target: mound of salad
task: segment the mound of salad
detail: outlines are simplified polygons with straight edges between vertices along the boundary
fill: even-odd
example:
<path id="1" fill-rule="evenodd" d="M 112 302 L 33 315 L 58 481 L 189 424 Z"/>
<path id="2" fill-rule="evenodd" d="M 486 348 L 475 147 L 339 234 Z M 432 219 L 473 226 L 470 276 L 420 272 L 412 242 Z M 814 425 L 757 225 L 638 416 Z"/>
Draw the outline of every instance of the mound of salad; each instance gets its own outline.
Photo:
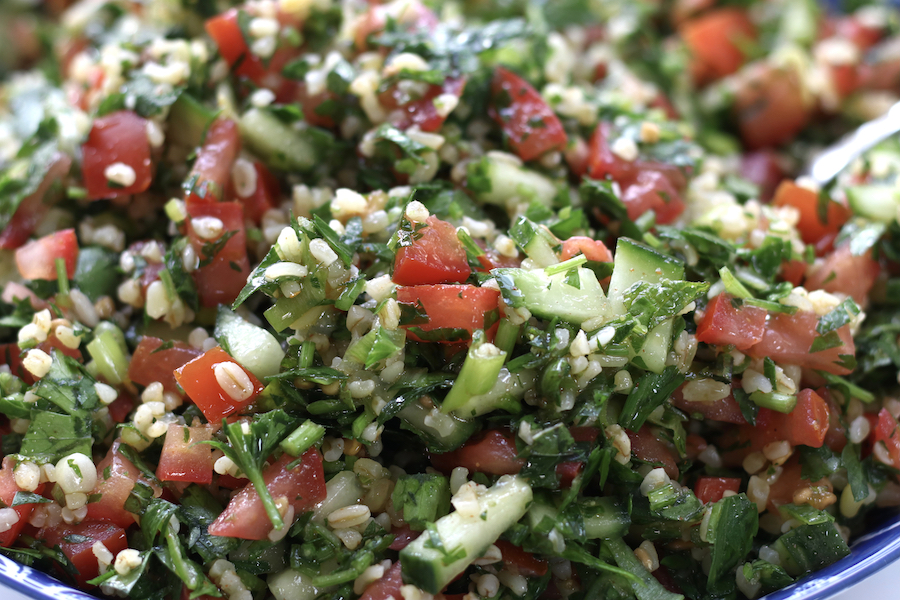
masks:
<path id="1" fill-rule="evenodd" d="M 219 0 L 8 0 L 0 8 L 0 320 L 0 553 L 103 598 L 228 600 L 733 599 L 762 597 L 850 554 L 848 542 L 900 505 L 900 224 L 900 142 L 889 139 L 825 184 L 798 175 L 815 152 L 900 100 L 900 12 L 861 0 L 833 14 L 812 0 L 633 2 L 629 0 L 249 0 L 241 5 Z"/>

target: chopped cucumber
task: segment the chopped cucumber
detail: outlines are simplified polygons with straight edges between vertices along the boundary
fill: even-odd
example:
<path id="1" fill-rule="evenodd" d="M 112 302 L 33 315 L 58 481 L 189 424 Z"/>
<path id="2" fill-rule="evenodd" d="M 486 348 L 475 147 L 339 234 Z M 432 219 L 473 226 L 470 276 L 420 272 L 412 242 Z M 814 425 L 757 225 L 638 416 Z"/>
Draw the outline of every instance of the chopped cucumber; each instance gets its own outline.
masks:
<path id="1" fill-rule="evenodd" d="M 312 585 L 312 577 L 302 571 L 295 569 L 289 568 L 279 573 L 270 575 L 267 581 L 269 589 L 276 600 L 314 600 L 323 590 Z"/>
<path id="2" fill-rule="evenodd" d="M 518 165 L 513 161 L 489 154 L 477 161 L 470 163 L 467 168 L 468 186 L 474 192 L 478 200 L 488 203 L 507 207 L 511 200 L 516 200 L 516 204 L 522 200 L 531 200 L 550 207 L 558 193 L 557 185 L 547 177 Z"/>
<path id="3" fill-rule="evenodd" d="M 317 162 L 316 149 L 304 133 L 281 121 L 268 111 L 253 107 L 241 116 L 239 125 L 242 136 L 248 147 L 274 169 L 284 171 L 306 171 L 312 168 Z"/>
<path id="4" fill-rule="evenodd" d="M 214 335 L 219 344 L 239 363 L 261 379 L 278 373 L 285 353 L 277 339 L 268 331 L 248 322 L 225 306 L 220 304 L 215 328 Z"/>
<path id="5" fill-rule="evenodd" d="M 502 367 L 496 377 L 492 380 L 493 384 L 485 393 L 469 396 L 463 405 L 453 410 L 453 414 L 463 418 L 470 418 L 479 416 L 498 409 L 517 414 L 521 411 L 521 400 L 527 391 L 534 386 L 535 374 L 532 370 L 520 370 L 512 374 L 506 367 Z"/>
<path id="6" fill-rule="evenodd" d="M 900 207 L 900 188 L 894 185 L 874 184 L 854 186 L 846 188 L 846 194 L 849 205 L 855 214 L 880 222 L 889 224 L 897 219 L 897 212 Z"/>
<path id="7" fill-rule="evenodd" d="M 192 96 L 183 92 L 171 107 L 168 119 L 167 135 L 170 141 L 182 146 L 193 148 L 201 145 L 208 126 L 216 116 L 216 111 L 206 107 Z"/>
<path id="8" fill-rule="evenodd" d="M 684 266 L 682 262 L 662 254 L 651 248 L 627 238 L 619 238 L 616 249 L 613 272 L 610 279 L 609 292 L 609 302 L 613 315 L 626 315 L 628 307 L 625 305 L 624 294 L 635 283 L 643 281 L 657 283 L 662 279 L 679 280 L 684 278 Z M 673 320 L 668 320 L 650 330 L 641 348 L 632 359 L 639 358 L 648 370 L 659 373 L 664 369 L 667 357 L 672 342 Z"/>
<path id="9" fill-rule="evenodd" d="M 559 242 L 555 237 L 546 227 L 537 224 L 524 217 L 518 220 L 510 229 L 510 234 L 515 242 L 520 245 L 528 257 L 539 267 L 545 267 L 560 263 L 553 246 L 559 246 Z"/>
<path id="10" fill-rule="evenodd" d="M 459 447 L 478 429 L 479 425 L 476 421 L 466 421 L 452 414 L 443 414 L 436 410 L 429 409 L 416 402 L 411 402 L 398 412 L 404 426 L 412 430 L 425 440 L 430 449 L 436 452 L 449 452 Z"/>
<path id="11" fill-rule="evenodd" d="M 332 512 L 342 507 L 357 504 L 365 492 L 356 474 L 351 471 L 341 471 L 334 475 L 326 484 L 326 498 L 314 509 L 313 520 L 322 521 Z"/>
<path id="12" fill-rule="evenodd" d="M 532 497 L 532 489 L 523 479 L 516 476 L 503 476 L 489 489 L 477 495 L 480 510 L 475 514 L 465 514 L 457 511 L 443 517 L 434 524 L 434 528 L 428 530 L 401 551 L 400 558 L 404 580 L 432 594 L 438 593 L 475 560 L 484 554 L 488 547 L 496 541 L 502 533 L 524 516 Z"/>
<path id="13" fill-rule="evenodd" d="M 527 270 L 515 268 L 503 268 L 490 271 L 498 280 L 505 303 L 513 307 L 523 306 L 536 316 L 548 319 L 556 317 L 568 322 L 579 324 L 597 317 L 610 317 L 610 305 L 594 273 L 588 269 L 578 268 L 568 272 L 548 276 L 544 270 Z"/>
<path id="14" fill-rule="evenodd" d="M 585 535 L 586 539 L 607 539 L 620 537 L 626 534 L 631 524 L 631 518 L 625 507 L 612 497 L 600 497 L 582 504 L 582 513 Z"/>

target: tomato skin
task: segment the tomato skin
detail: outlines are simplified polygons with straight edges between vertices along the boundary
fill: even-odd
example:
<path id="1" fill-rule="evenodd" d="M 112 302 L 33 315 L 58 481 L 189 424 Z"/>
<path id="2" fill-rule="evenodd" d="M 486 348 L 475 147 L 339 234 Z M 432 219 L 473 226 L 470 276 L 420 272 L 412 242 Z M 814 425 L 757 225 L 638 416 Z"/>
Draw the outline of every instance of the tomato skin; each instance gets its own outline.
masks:
<path id="1" fill-rule="evenodd" d="M 471 472 L 477 472 L 494 475 L 517 474 L 524 465 L 524 461 L 518 457 L 514 439 L 512 434 L 498 430 L 489 430 L 473 436 L 459 448 L 448 453 L 436 454 L 431 454 L 430 459 L 435 468 L 449 474 L 452 469 L 459 466 L 465 467 Z"/>
<path id="2" fill-rule="evenodd" d="M 99 576 L 99 563 L 93 552 L 93 545 L 98 542 L 102 543 L 114 556 L 129 546 L 124 529 L 108 522 L 87 520 L 75 525 L 67 525 L 63 523 L 55 527 L 44 527 L 36 535 L 36 539 L 42 539 L 48 548 L 52 548 L 58 545 L 79 572 L 76 580 L 80 587 L 85 587 L 87 581 Z M 66 541 L 78 538 L 78 542 Z"/>
<path id="3" fill-rule="evenodd" d="M 736 307 L 734 303 L 734 297 L 727 293 L 721 293 L 713 298 L 709 303 L 703 317 L 698 325 L 696 336 L 698 341 L 722 346 L 733 345 L 740 350 L 745 350 L 763 339 L 767 313 L 764 309 L 746 304 Z"/>
<path id="4" fill-rule="evenodd" d="M 686 206 L 679 193 L 668 178 L 664 174 L 657 171 L 646 170 L 640 172 L 634 182 L 623 189 L 621 200 L 627 208 L 629 219 L 635 220 L 645 213 L 651 210 L 656 212 L 656 223 L 667 224 L 674 222 L 684 211 Z"/>
<path id="5" fill-rule="evenodd" d="M 815 244 L 827 235 L 837 234 L 852 214 L 847 207 L 835 202 L 828 202 L 824 224 L 820 218 L 819 201 L 818 195 L 814 191 L 797 185 L 793 181 L 785 180 L 778 186 L 773 199 L 773 205 L 780 207 L 791 206 L 799 211 L 800 217 L 797 227 L 805 244 Z"/>
<path id="6" fill-rule="evenodd" d="M 760 199 L 764 201 L 771 199 L 784 176 L 784 171 L 779 163 L 777 154 L 767 150 L 748 152 L 741 157 L 740 168 L 740 175 L 760 187 Z"/>
<path id="7" fill-rule="evenodd" d="M 852 255 L 849 244 L 844 244 L 825 257 L 824 262 L 818 262 L 809 267 L 804 285 L 809 291 L 821 289 L 828 292 L 845 294 L 851 296 L 859 304 L 863 304 L 880 273 L 879 263 L 873 259 L 871 249 L 862 255 Z"/>
<path id="8" fill-rule="evenodd" d="M 124 423 L 135 406 L 134 400 L 128 393 L 120 392 L 118 397 L 108 406 L 110 418 L 117 423 Z"/>
<path id="9" fill-rule="evenodd" d="M 223 59 L 232 67 L 239 61 L 241 62 L 234 71 L 237 76 L 246 77 L 254 81 L 261 79 L 266 70 L 261 59 L 250 52 L 239 26 L 238 21 L 238 8 L 232 8 L 207 20 L 205 24 L 206 31 L 215 42 Z"/>
<path id="10" fill-rule="evenodd" d="M 755 426 L 745 426 L 753 450 L 760 450 L 768 443 L 779 441 L 787 441 L 792 445 L 804 445 L 816 448 L 822 447 L 830 426 L 830 410 L 826 401 L 813 389 L 803 389 L 798 394 L 797 403 L 793 411 L 787 414 L 764 408 L 759 409 Z"/>
<path id="11" fill-rule="evenodd" d="M 232 119 L 220 118 L 211 123 L 205 137 L 204 144 L 200 149 L 188 179 L 192 184 L 191 191 L 187 193 L 186 201 L 190 203 L 199 202 L 216 202 L 223 199 L 225 190 L 230 186 L 231 169 L 240 151 L 240 135 L 237 124 Z"/>
<path id="12" fill-rule="evenodd" d="M 170 341 L 171 348 L 159 349 L 165 342 L 159 338 L 144 335 L 136 348 L 129 366 L 128 376 L 133 382 L 146 386 L 159 380 L 165 390 L 171 392 L 178 392 L 178 386 L 174 375 L 174 371 L 197 357 L 203 355 L 203 351 L 180 341 Z"/>
<path id="13" fill-rule="evenodd" d="M 877 422 L 873 430 L 874 432 L 873 439 L 875 444 L 883 443 L 888 451 L 888 455 L 891 460 L 890 466 L 896 468 L 900 468 L 900 426 L 897 421 L 886 408 L 882 408 L 879 412 Z"/>
<path id="14" fill-rule="evenodd" d="M 535 89 L 521 77 L 502 67 L 496 67 L 491 84 L 491 93 L 492 97 L 489 114 L 499 125 L 513 150 L 522 160 L 527 161 L 537 158 L 548 152 L 566 150 L 567 137 L 560 120 Z"/>
<path id="15" fill-rule="evenodd" d="M 21 201 L 7 224 L 0 233 L 0 249 L 12 250 L 19 247 L 26 243 L 38 224 L 46 214 L 50 207 L 58 198 L 59 194 L 48 194 L 53 186 L 67 175 L 71 166 L 71 158 L 66 154 L 58 152 L 51 162 L 46 175 L 34 193 L 25 198 Z"/>
<path id="16" fill-rule="evenodd" d="M 398 559 L 392 565 L 390 569 L 378 580 L 370 584 L 365 590 L 359 600 L 388 600 L 391 598 L 397 599 L 402 597 L 400 592 L 403 582 L 401 571 L 402 568 L 401 563 Z"/>
<path id="17" fill-rule="evenodd" d="M 579 254 L 583 254 L 587 260 L 599 262 L 613 262 L 613 255 L 607 247 L 602 241 L 593 239 L 585 236 L 573 236 L 564 241 L 560 255 L 560 260 L 564 261 L 574 257 Z"/>
<path id="18" fill-rule="evenodd" d="M 200 203 L 191 201 L 187 205 L 188 216 L 187 231 L 192 245 L 203 263 L 209 261 L 191 274 L 197 286 L 201 306 L 212 307 L 221 304 L 230 304 L 243 289 L 250 271 L 246 245 L 246 237 L 242 204 L 238 202 Z M 201 217 L 214 217 L 220 219 L 224 226 L 223 236 L 235 232 L 213 257 L 206 256 L 203 249 L 210 242 L 197 235 L 192 223 L 193 219 Z"/>
<path id="19" fill-rule="evenodd" d="M 457 98 L 462 96 L 466 83 L 466 79 L 461 77 L 448 77 L 441 85 L 430 85 L 422 96 L 409 100 L 408 95 L 397 86 L 393 86 L 378 96 L 379 100 L 384 107 L 392 111 L 390 117 L 391 123 L 400 129 L 404 130 L 412 126 L 418 126 L 422 131 L 435 132 L 441 128 L 447 116 L 439 113 L 434 101 L 439 95 L 451 95 Z"/>
<path id="20" fill-rule="evenodd" d="M 736 94 L 734 108 L 738 126 L 743 142 L 748 149 L 753 150 L 780 145 L 792 139 L 807 123 L 811 117 L 811 107 L 806 103 L 804 88 L 796 72 L 760 65 L 743 84 Z"/>
<path id="21" fill-rule="evenodd" d="M 92 200 L 117 198 L 145 191 L 150 185 L 152 178 L 151 150 L 147 134 L 146 121 L 131 111 L 123 110 L 100 117 L 95 120 L 87 140 L 82 146 L 82 170 L 88 198 Z M 136 176 L 135 183 L 125 187 L 111 187 L 105 175 L 105 169 L 113 163 L 122 163 L 132 168 Z"/>
<path id="22" fill-rule="evenodd" d="M 97 466 L 97 484 L 91 494 L 99 494 L 99 500 L 87 504 L 88 511 L 87 515 L 88 519 L 106 521 L 126 529 L 135 522 L 135 517 L 123 507 L 140 474 L 139 470 L 119 451 L 121 440 L 116 440 L 111 447 L 107 455 Z"/>
<path id="23" fill-rule="evenodd" d="M 703 401 L 689 401 L 684 399 L 681 385 L 672 395 L 672 405 L 690 414 L 699 413 L 705 419 L 742 425 L 747 423 L 740 409 L 739 405 L 731 393 L 726 397 L 719 400 L 709 402 Z"/>
<path id="24" fill-rule="evenodd" d="M 295 461 L 295 457 L 285 454 L 279 459 L 264 469 L 263 474 L 266 486 L 273 498 L 286 497 L 293 507 L 296 515 L 312 509 L 326 497 L 325 479 L 321 455 L 317 449 L 311 448 L 302 455 L 300 464 L 291 470 L 285 470 L 288 464 Z M 250 540 L 263 540 L 272 530 L 272 525 L 266 513 L 261 500 L 252 483 L 245 486 L 229 503 L 226 508 L 209 527 L 208 531 L 212 535 L 233 537 Z"/>
<path id="25" fill-rule="evenodd" d="M 18 461 L 12 456 L 4 456 L 0 468 L 0 498 L 6 506 L 11 507 L 17 492 L 21 491 L 15 481 L 14 474 L 14 468 Z M 11 526 L 7 531 L 0 533 L 0 547 L 10 547 L 15 542 L 37 504 L 23 504 L 13 508 L 18 516 L 18 521 Z M 34 492 L 40 495 L 45 488 L 45 484 L 40 484 Z"/>
<path id="26" fill-rule="evenodd" d="M 836 332 L 844 345 L 810 354 L 809 350 L 816 336 L 816 328 L 819 318 L 814 312 L 801 310 L 793 315 L 782 313 L 769 315 L 762 341 L 747 349 L 747 354 L 755 358 L 769 357 L 778 362 L 798 365 L 805 368 L 824 370 L 837 375 L 848 375 L 852 370 L 840 364 L 841 355 L 855 355 L 855 346 L 848 324 L 840 328 Z"/>
<path id="27" fill-rule="evenodd" d="M 269 210 L 277 207 L 280 194 L 279 184 L 274 175 L 260 161 L 254 161 L 253 165 L 257 175 L 257 186 L 253 193 L 246 197 L 237 196 L 244 206 L 244 212 L 247 218 L 257 224 L 261 223 L 263 215 Z"/>
<path id="28" fill-rule="evenodd" d="M 649 426 L 645 425 L 637 432 L 625 430 L 631 442 L 632 454 L 641 460 L 652 463 L 662 467 L 671 479 L 677 479 L 679 475 L 676 459 L 674 453 L 655 433 Z"/>
<path id="29" fill-rule="evenodd" d="M 420 302 L 429 318 L 428 323 L 404 326 L 405 327 L 418 327 L 424 332 L 445 328 L 466 330 L 469 334 L 479 329 L 486 329 L 487 314 L 498 309 L 500 292 L 497 290 L 469 285 L 439 285 L 404 286 L 397 289 L 397 300 L 402 303 L 413 304 Z M 488 338 L 492 337 L 495 326 L 488 326 Z M 414 339 L 420 339 L 411 331 L 410 336 Z"/>
<path id="30" fill-rule="evenodd" d="M 431 214 L 426 221 L 426 226 L 416 231 L 410 245 L 398 249 L 395 258 L 392 279 L 397 284 L 407 286 L 430 284 L 457 283 L 465 281 L 471 272 L 465 251 L 457 236 L 455 227 Z"/>
<path id="31" fill-rule="evenodd" d="M 746 43 L 756 40 L 757 33 L 745 10 L 737 8 L 722 8 L 709 11 L 700 16 L 692 18 L 679 27 L 679 32 L 693 57 L 689 68 L 696 84 L 702 85 L 736 72 L 747 58 L 742 48 Z"/>
<path id="32" fill-rule="evenodd" d="M 163 481 L 171 481 L 188 482 L 202 484 L 211 484 L 213 479 L 213 462 L 212 447 L 204 442 L 212 439 L 213 429 L 211 425 L 204 425 L 188 427 L 172 423 L 169 426 L 156 472 L 157 477 Z"/>
<path id="33" fill-rule="evenodd" d="M 220 347 L 216 346 L 208 351 L 175 370 L 175 379 L 189 397 L 201 409 L 208 422 L 218 424 L 224 417 L 238 412 L 250 405 L 265 387 L 253 374 L 242 366 Z M 253 388 L 251 395 L 246 400 L 235 400 L 218 384 L 214 371 L 216 364 L 231 362 L 245 372 Z"/>
<path id="34" fill-rule="evenodd" d="M 740 489 L 741 479 L 737 478 L 719 477 L 713 477 L 701 476 L 695 484 L 694 489 L 696 497 L 705 504 L 717 502 L 723 498 L 726 491 L 737 493 Z"/>
<path id="35" fill-rule="evenodd" d="M 503 563 L 505 568 L 511 567 L 521 575 L 529 578 L 536 577 L 542 577 L 548 572 L 548 562 L 537 558 L 532 553 L 524 551 L 523 549 L 505 540 L 496 540 L 495 545 L 500 549 Z"/>
<path id="36" fill-rule="evenodd" d="M 74 229 L 67 229 L 52 233 L 36 240 L 30 242 L 16 250 L 15 257 L 18 269 L 23 278 L 30 279 L 57 280 L 56 260 L 61 258 L 65 261 L 66 273 L 70 280 L 74 275 L 79 251 L 77 239 Z"/>
<path id="37" fill-rule="evenodd" d="M 419 536 L 422 532 L 412 530 L 405 522 L 402 526 L 392 528 L 391 532 L 394 537 L 394 539 L 388 548 L 396 551 L 402 550 L 411 542 Z"/>

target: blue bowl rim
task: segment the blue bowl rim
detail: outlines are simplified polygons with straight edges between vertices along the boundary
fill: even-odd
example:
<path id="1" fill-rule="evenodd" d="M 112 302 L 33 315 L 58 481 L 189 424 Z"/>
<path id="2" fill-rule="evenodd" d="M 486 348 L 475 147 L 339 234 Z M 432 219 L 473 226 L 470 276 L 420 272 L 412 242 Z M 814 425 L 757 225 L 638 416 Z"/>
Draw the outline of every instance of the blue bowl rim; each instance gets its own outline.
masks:
<path id="1" fill-rule="evenodd" d="M 900 560 L 900 512 L 886 511 L 882 521 L 875 529 L 859 537 L 852 543 L 850 555 L 841 560 L 782 589 L 765 596 L 762 600 L 820 600 L 845 590 L 869 577 L 892 563 Z M 97 596 L 72 588 L 44 573 L 0 555 L 0 591 L 4 588 L 11 589 L 35 600 L 96 600 Z"/>

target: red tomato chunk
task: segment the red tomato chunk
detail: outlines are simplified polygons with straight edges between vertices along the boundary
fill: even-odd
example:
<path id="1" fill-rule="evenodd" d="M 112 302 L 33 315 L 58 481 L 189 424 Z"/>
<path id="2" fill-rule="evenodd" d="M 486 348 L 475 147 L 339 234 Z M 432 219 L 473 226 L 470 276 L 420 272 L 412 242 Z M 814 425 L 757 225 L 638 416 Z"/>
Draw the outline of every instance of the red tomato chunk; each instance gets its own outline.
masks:
<path id="1" fill-rule="evenodd" d="M 491 430 L 472 437 L 459 448 L 447 453 L 431 455 L 431 460 L 436 469 L 448 474 L 456 467 L 461 466 L 472 472 L 478 472 L 493 475 L 515 474 L 519 472 L 524 465 L 524 461 L 518 457 L 514 439 L 511 433 L 496 430 Z"/>
<path id="2" fill-rule="evenodd" d="M 746 426 L 753 450 L 760 450 L 768 443 L 779 441 L 787 441 L 792 445 L 804 445 L 817 448 L 823 445 L 830 423 L 830 412 L 826 401 L 812 389 L 804 389 L 799 392 L 796 405 L 792 412 L 787 414 L 760 407 L 755 426 Z"/>
<path id="3" fill-rule="evenodd" d="M 685 23 L 679 31 L 692 56 L 690 70 L 696 83 L 701 85 L 733 73 L 738 70 L 745 60 L 745 47 L 756 39 L 756 31 L 745 10 L 737 8 L 724 8 L 708 12 Z"/>
<path id="4" fill-rule="evenodd" d="M 887 456 L 890 460 L 889 464 L 895 468 L 900 468 L 900 426 L 897 421 L 886 408 L 882 408 L 878 415 L 878 420 L 874 430 L 874 442 L 877 444 L 883 444 L 887 451 Z"/>
<path id="5" fill-rule="evenodd" d="M 47 527 L 42 529 L 37 533 L 36 537 L 43 540 L 47 547 L 52 548 L 58 545 L 62 551 L 79 572 L 76 579 L 81 586 L 85 585 L 87 581 L 99 576 L 99 565 L 97 557 L 92 550 L 95 543 L 102 543 L 114 556 L 128 547 L 127 539 L 124 529 L 108 522 L 87 520 L 75 525 L 61 524 L 55 527 Z"/>
<path id="6" fill-rule="evenodd" d="M 741 479 L 737 478 L 717 477 L 704 477 L 699 477 L 696 483 L 694 489 L 695 494 L 700 501 L 704 503 L 715 503 L 722 499 L 727 491 L 736 493 L 740 490 Z"/>
<path id="7" fill-rule="evenodd" d="M 23 278 L 28 279 L 57 280 L 56 260 L 61 258 L 64 262 L 67 276 L 71 280 L 75 271 L 79 250 L 76 235 L 74 229 L 67 229 L 52 233 L 39 239 L 32 241 L 16 250 L 15 257 L 18 269 Z"/>
<path id="8" fill-rule="evenodd" d="M 97 495 L 99 500 L 87 504 L 88 518 L 107 521 L 126 529 L 135 522 L 135 517 L 125 509 L 124 505 L 140 474 L 139 470 L 119 451 L 121 441 L 115 440 L 107 455 L 97 466 L 97 484 L 91 495 Z"/>
<path id="9" fill-rule="evenodd" d="M 816 328 L 819 318 L 813 311 L 799 311 L 792 316 L 784 313 L 770 315 L 766 323 L 765 332 L 761 341 L 748 349 L 746 353 L 755 358 L 769 357 L 779 363 L 799 365 L 806 368 L 823 370 L 838 375 L 848 375 L 852 370 L 843 364 L 842 356 L 855 356 L 855 345 L 848 326 L 842 327 L 836 331 L 843 345 L 810 354 L 810 349 L 817 335 Z"/>
<path id="10" fill-rule="evenodd" d="M 722 346 L 733 345 L 740 350 L 745 350 L 763 339 L 767 314 L 765 310 L 757 307 L 741 303 L 728 293 L 722 293 L 711 300 L 702 319 L 698 325 L 696 337 L 698 341 Z"/>
<path id="11" fill-rule="evenodd" d="M 212 439 L 213 429 L 212 425 L 202 425 L 189 427 L 173 423 L 169 425 L 156 473 L 159 480 L 211 484 L 213 479 L 213 466 L 214 462 L 211 445 L 203 443 Z"/>
<path id="12" fill-rule="evenodd" d="M 499 67 L 495 70 L 491 85 L 492 100 L 490 114 L 502 129 L 513 150 L 521 159 L 526 161 L 538 158 L 547 152 L 564 150 L 567 143 L 567 137 L 559 119 L 536 90 L 523 79 L 505 68 Z"/>
<path id="13" fill-rule="evenodd" d="M 67 175 L 71 166 L 71 158 L 65 154 L 59 152 L 53 159 L 42 181 L 35 192 L 23 199 L 19 204 L 5 228 L 0 233 L 0 249 L 14 249 L 24 244 L 34 231 L 49 209 L 59 198 L 60 194 L 54 193 L 54 185 Z"/>
<path id="14" fill-rule="evenodd" d="M 465 251 L 457 236 L 455 227 L 448 223 L 432 215 L 427 218 L 425 226 L 417 230 L 412 236 L 411 244 L 398 249 L 395 259 L 392 280 L 399 285 L 410 285 L 456 283 L 465 281 L 471 272 Z"/>
<path id="15" fill-rule="evenodd" d="M 285 454 L 264 470 L 263 475 L 267 489 L 275 500 L 284 496 L 293 508 L 295 516 L 312 509 L 326 497 L 325 479 L 321 454 L 313 447 L 305 452 L 299 465 L 290 470 L 286 469 L 287 465 L 295 461 L 295 457 Z M 273 528 L 260 498 L 252 483 L 246 485 L 230 502 L 224 511 L 209 527 L 209 534 L 251 540 L 261 540 L 266 538 Z"/>
<path id="16" fill-rule="evenodd" d="M 0 500 L 8 507 L 12 506 L 16 493 L 21 491 L 15 481 L 14 470 L 17 460 L 12 456 L 4 456 L 2 462 L 2 468 L 0 468 Z M 0 534 L 0 546 L 9 547 L 15 542 L 37 504 L 23 504 L 13 508 L 19 519 L 8 529 Z M 39 494 L 43 492 L 45 484 L 40 484 L 35 492 Z"/>
<path id="17" fill-rule="evenodd" d="M 187 203 L 188 220 L 187 231 L 192 245 L 200 258 L 200 266 L 192 274 L 197 287 L 201 305 L 207 307 L 231 303 L 243 289 L 250 271 L 247 253 L 243 205 L 239 202 L 222 202 L 218 203 L 196 202 Z M 222 234 L 209 240 L 198 233 L 198 229 L 194 224 L 194 220 L 209 217 L 220 220 L 222 227 Z M 226 235 L 230 236 L 224 244 L 216 244 Z M 210 256 L 206 252 L 216 252 Z"/>
<path id="18" fill-rule="evenodd" d="M 188 180 L 192 182 L 191 190 L 187 195 L 187 202 L 215 202 L 223 199 L 225 189 L 229 186 L 231 179 L 231 169 L 240 150 L 240 136 L 237 125 L 233 120 L 219 118 L 210 125 L 203 145 L 199 151 Z"/>
<path id="19" fill-rule="evenodd" d="M 144 335 L 134 352 L 128 371 L 129 377 L 132 381 L 141 385 L 147 386 L 154 382 L 160 382 L 166 391 L 173 392 L 178 392 L 178 386 L 175 378 L 174 371 L 204 353 L 202 351 L 180 341 L 174 341 L 169 343 L 167 348 L 160 349 L 164 343 L 161 339 Z"/>
<path id="20" fill-rule="evenodd" d="M 240 411 L 251 404 L 264 388 L 263 384 L 249 371 L 243 367 L 221 348 L 217 346 L 175 370 L 175 379 L 189 397 L 200 409 L 210 423 L 219 423 L 222 418 Z M 243 372 L 248 379 L 243 383 L 249 383 L 249 387 L 243 388 L 238 381 L 227 390 L 220 385 L 216 375 L 216 366 L 227 364 L 235 367 L 223 367 L 227 369 L 236 368 Z M 228 377 L 227 373 L 223 376 Z"/>
<path id="21" fill-rule="evenodd" d="M 151 148 L 148 138 L 146 120 L 129 111 L 120 111 L 96 118 L 88 138 L 82 148 L 83 158 L 82 169 L 89 199 L 106 199 L 126 196 L 145 191 L 150 185 L 152 178 Z M 131 169 L 134 175 L 134 181 L 129 184 L 111 182 L 107 175 L 107 169 L 118 163 Z"/>
<path id="22" fill-rule="evenodd" d="M 470 337 L 475 330 L 488 328 L 489 332 L 494 324 L 490 323 L 490 314 L 498 309 L 499 298 L 500 294 L 498 290 L 467 285 L 422 285 L 418 286 L 398 287 L 397 292 L 397 302 L 412 304 L 421 303 L 429 319 L 427 323 L 405 326 L 419 328 L 423 332 L 429 332 L 438 329 L 452 329 L 465 330 Z M 411 330 L 410 334 L 413 339 L 420 339 Z M 455 343 L 461 339 L 441 340 Z"/>

